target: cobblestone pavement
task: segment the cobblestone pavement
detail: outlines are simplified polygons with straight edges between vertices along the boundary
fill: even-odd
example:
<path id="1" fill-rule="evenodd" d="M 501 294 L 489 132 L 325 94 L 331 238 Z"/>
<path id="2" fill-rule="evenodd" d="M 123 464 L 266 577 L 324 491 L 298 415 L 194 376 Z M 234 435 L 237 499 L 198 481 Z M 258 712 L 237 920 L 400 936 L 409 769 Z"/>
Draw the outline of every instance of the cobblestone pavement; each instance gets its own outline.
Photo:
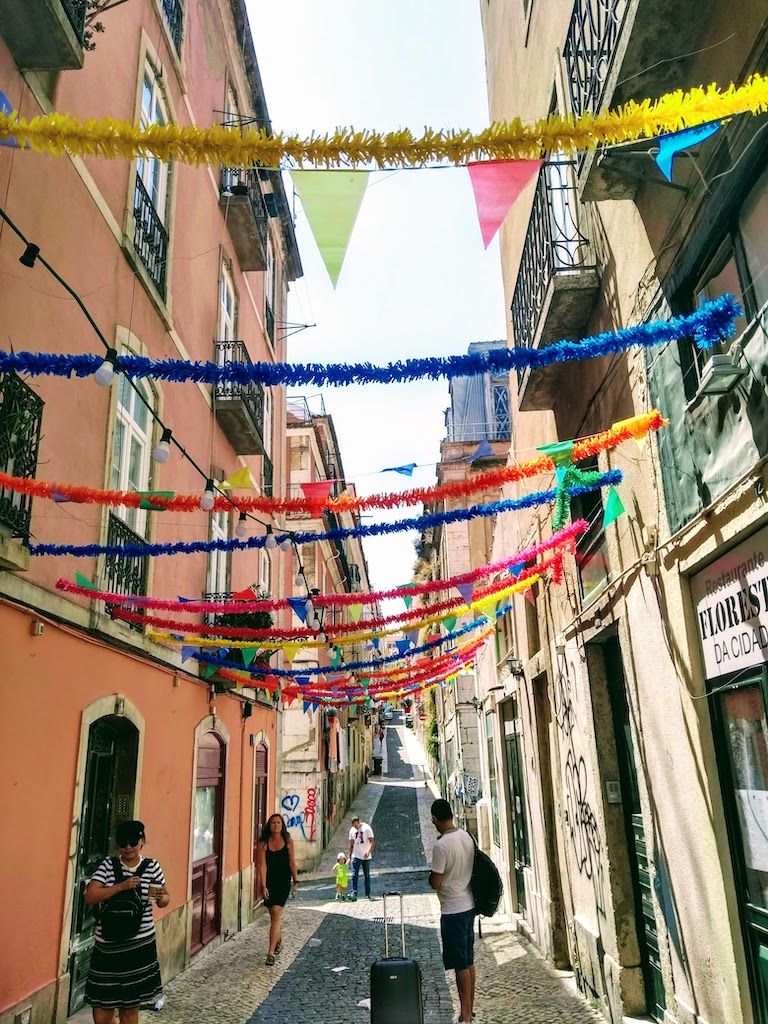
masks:
<path id="1" fill-rule="evenodd" d="M 376 868 L 373 873 L 373 901 L 333 902 L 333 885 L 321 873 L 326 862 L 332 867 L 338 850 L 344 849 L 349 821 L 342 823 L 331 845 L 332 858 L 324 858 L 314 877 L 303 876 L 299 897 L 285 908 L 283 949 L 274 968 L 264 967 L 268 933 L 267 914 L 209 954 L 198 957 L 192 966 L 166 986 L 167 1001 L 161 1014 L 141 1014 L 142 1024 L 359 1024 L 368 1024 L 370 962 L 383 955 L 383 892 L 394 889 L 404 893 L 407 953 L 421 963 L 426 1024 L 450 1024 L 458 1009 L 453 973 L 446 974 L 442 966 L 439 932 L 439 903 L 427 884 L 427 858 L 434 831 L 429 820 L 429 806 L 434 796 L 417 767 L 418 745 L 394 719 L 387 735 L 389 774 L 378 784 L 364 786 L 354 807 L 372 823 L 376 833 Z M 570 977 L 554 971 L 515 931 L 511 922 L 496 918 L 483 923 L 483 937 L 475 942 L 478 983 L 477 1024 L 597 1024 L 602 1020 L 573 989 Z M 387 900 L 391 955 L 399 952 L 400 937 L 398 900 Z"/>

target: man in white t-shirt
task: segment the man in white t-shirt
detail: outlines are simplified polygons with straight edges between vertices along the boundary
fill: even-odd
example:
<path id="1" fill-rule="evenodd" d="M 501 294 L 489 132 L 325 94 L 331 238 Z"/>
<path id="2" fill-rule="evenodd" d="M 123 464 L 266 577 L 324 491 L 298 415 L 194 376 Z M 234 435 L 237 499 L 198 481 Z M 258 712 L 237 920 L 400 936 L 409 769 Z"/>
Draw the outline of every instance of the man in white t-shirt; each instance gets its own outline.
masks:
<path id="1" fill-rule="evenodd" d="M 476 845 L 469 833 L 456 827 L 451 806 L 446 800 L 438 799 L 433 802 L 431 809 L 432 821 L 440 834 L 433 850 L 429 884 L 437 893 L 441 908 L 441 935 L 443 946 L 443 962 L 446 970 L 455 970 L 461 1009 L 458 1019 L 459 1024 L 472 1021 L 475 991 L 474 936 L 475 904 L 470 885 Z"/>
<path id="2" fill-rule="evenodd" d="M 365 893 L 368 899 L 372 901 L 370 882 L 370 866 L 374 843 L 374 834 L 370 825 L 362 821 L 356 814 L 352 819 L 352 826 L 349 832 L 349 856 L 351 860 L 353 869 L 352 884 L 352 894 L 348 899 L 357 900 L 358 880 L 361 865 L 363 870 L 365 887 Z"/>

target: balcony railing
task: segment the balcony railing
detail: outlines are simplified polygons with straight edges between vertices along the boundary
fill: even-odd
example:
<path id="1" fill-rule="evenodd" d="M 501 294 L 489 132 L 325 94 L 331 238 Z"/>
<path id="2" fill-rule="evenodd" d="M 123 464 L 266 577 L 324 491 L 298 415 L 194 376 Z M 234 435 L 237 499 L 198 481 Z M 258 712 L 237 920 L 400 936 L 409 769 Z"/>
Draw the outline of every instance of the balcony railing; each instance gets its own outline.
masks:
<path id="1" fill-rule="evenodd" d="M 45 70 L 52 71 L 82 68 L 84 61 L 84 36 L 87 0 L 3 0 L 0 4 L 0 33 L 18 67 L 27 70 Z"/>
<path id="2" fill-rule="evenodd" d="M 244 271 L 266 271 L 267 265 L 268 213 L 256 170 L 222 166 L 220 184 L 220 202 L 226 213 L 228 227 L 240 267 Z"/>
<path id="3" fill-rule="evenodd" d="M 32 479 L 36 474 L 42 417 L 44 401 L 13 372 L 0 375 L 0 470 L 10 475 Z M 28 540 L 30 529 L 32 498 L 0 487 L 0 524 L 10 529 L 13 536 Z"/>
<path id="4" fill-rule="evenodd" d="M 274 469 L 272 459 L 264 452 L 262 460 L 263 464 L 262 483 L 263 491 L 266 496 L 272 496 L 274 483 Z"/>
<path id="5" fill-rule="evenodd" d="M 264 388 L 260 383 L 242 384 L 232 381 L 223 381 L 216 384 L 214 393 L 216 414 L 222 429 L 238 455 L 264 454 L 264 443 L 263 438 L 265 405 Z M 218 366 L 234 364 L 252 365 L 245 344 L 241 341 L 220 341 L 215 343 L 215 358 Z"/>
<path id="6" fill-rule="evenodd" d="M 180 0 L 162 0 L 164 15 L 178 55 L 181 53 L 181 49 L 183 28 L 183 8 Z"/>
<path id="7" fill-rule="evenodd" d="M 84 36 L 86 13 L 86 0 L 62 0 L 63 6 L 78 39 L 82 44 Z"/>
<path id="8" fill-rule="evenodd" d="M 137 174 L 134 207 L 134 248 L 161 296 L 165 298 L 168 248 L 168 234 L 147 190 L 141 178 Z"/>
<path id="9" fill-rule="evenodd" d="M 107 591 L 121 594 L 147 596 L 148 580 L 149 561 L 146 557 L 126 556 L 108 553 L 105 557 L 105 575 Z M 146 545 L 145 539 L 133 531 L 116 515 L 110 512 L 108 521 L 107 544 L 111 546 Z M 141 631 L 143 628 L 141 624 L 131 624 L 131 628 Z M 107 605 L 107 611 L 111 611 L 113 606 Z"/>
<path id="10" fill-rule="evenodd" d="M 563 53 L 571 108 L 574 115 L 579 117 L 586 113 L 599 113 L 602 108 L 610 75 L 618 49 L 618 43 L 630 4 L 629 0 L 576 0 Z"/>
<path id="11" fill-rule="evenodd" d="M 578 198 L 574 177 L 574 163 L 570 161 L 553 161 L 544 165 L 540 171 L 511 307 L 511 315 L 515 344 L 537 349 L 561 338 L 578 337 L 588 318 L 598 286 L 596 257 L 588 232 L 586 213 Z M 519 374 L 520 391 L 530 377 L 529 371 Z M 548 406 L 529 405 L 525 408 L 544 408 Z"/>
<path id="12" fill-rule="evenodd" d="M 205 592 L 203 595 L 203 600 L 209 602 L 222 602 L 231 601 L 233 596 L 233 592 Z M 205 625 L 214 626 L 224 613 L 208 612 L 204 612 L 203 617 Z M 222 639 L 222 646 L 225 646 L 225 641 Z"/>

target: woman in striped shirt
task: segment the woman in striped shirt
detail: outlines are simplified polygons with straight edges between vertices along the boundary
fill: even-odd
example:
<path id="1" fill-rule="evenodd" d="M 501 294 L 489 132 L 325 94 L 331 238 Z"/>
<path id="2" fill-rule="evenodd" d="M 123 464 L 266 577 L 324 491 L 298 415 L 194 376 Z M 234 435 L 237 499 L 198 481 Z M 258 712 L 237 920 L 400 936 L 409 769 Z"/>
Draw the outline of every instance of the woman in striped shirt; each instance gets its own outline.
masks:
<path id="1" fill-rule="evenodd" d="M 116 872 L 113 858 L 104 858 L 89 882 L 85 895 L 87 905 L 101 904 L 122 892 L 138 890 L 143 906 L 142 914 L 137 933 L 129 938 L 111 940 L 103 935 L 102 920 L 96 925 L 94 950 L 85 992 L 86 1001 L 92 1006 L 94 1024 L 113 1024 L 115 1010 L 119 1010 L 120 1024 L 138 1024 L 140 1007 L 153 1007 L 162 990 L 155 938 L 155 929 L 151 904 L 151 899 L 162 909 L 171 901 L 159 862 L 145 859 L 141 853 L 146 841 L 143 822 L 127 820 L 116 827 L 116 841 L 120 854 L 118 867 L 122 880 Z"/>

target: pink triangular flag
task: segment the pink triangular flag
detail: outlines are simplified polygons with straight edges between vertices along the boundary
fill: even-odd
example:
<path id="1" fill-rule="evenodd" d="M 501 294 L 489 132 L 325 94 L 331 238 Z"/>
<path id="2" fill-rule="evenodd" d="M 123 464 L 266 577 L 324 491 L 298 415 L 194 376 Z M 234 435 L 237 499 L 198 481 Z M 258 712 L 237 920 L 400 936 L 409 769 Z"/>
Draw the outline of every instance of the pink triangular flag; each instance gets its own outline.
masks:
<path id="1" fill-rule="evenodd" d="M 324 503 L 328 498 L 335 481 L 330 481 L 325 480 L 300 484 L 305 497 L 309 501 L 319 503 Z"/>
<path id="2" fill-rule="evenodd" d="M 472 182 L 484 246 L 487 248 L 519 195 L 543 164 L 543 160 L 524 160 L 520 161 L 483 161 L 466 164 Z"/>

